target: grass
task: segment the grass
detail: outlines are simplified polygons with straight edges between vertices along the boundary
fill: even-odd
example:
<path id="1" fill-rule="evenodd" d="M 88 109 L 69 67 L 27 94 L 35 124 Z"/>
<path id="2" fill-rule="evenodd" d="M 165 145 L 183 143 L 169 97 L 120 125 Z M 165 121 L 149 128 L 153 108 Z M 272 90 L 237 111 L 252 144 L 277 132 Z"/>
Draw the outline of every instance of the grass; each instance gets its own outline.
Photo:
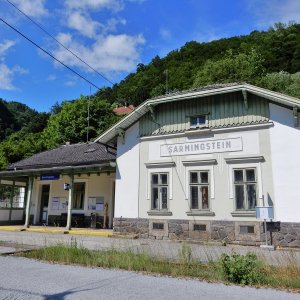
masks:
<path id="1" fill-rule="evenodd" d="M 152 257 L 146 253 L 135 253 L 131 251 L 118 251 L 115 249 L 96 251 L 88 250 L 81 245 L 77 245 L 76 240 L 73 240 L 70 245 L 60 244 L 53 246 L 46 247 L 28 252 L 17 254 L 24 257 L 46 261 L 65 264 L 75 264 L 90 267 L 94 267 L 111 268 L 148 273 L 166 275 L 176 277 L 186 277 L 195 278 L 211 282 L 220 282 L 229 283 L 223 271 L 221 261 L 204 264 L 194 260 L 189 246 L 183 245 L 181 250 L 178 254 L 179 259 L 176 261 L 163 260 Z M 262 274 L 260 281 L 255 284 L 255 286 L 266 286 L 276 288 L 289 289 L 300 293 L 300 268 L 294 263 L 290 263 L 286 266 L 281 266 L 277 267 L 265 265 L 262 262 L 260 271 Z"/>

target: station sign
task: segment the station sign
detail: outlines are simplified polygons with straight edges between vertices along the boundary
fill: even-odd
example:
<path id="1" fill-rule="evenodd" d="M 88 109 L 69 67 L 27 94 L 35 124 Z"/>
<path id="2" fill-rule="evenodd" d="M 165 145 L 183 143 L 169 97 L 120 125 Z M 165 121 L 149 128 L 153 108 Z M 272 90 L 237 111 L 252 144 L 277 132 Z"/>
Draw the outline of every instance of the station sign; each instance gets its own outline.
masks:
<path id="1" fill-rule="evenodd" d="M 45 174 L 40 176 L 40 180 L 58 180 L 60 179 L 60 175 L 58 174 Z"/>

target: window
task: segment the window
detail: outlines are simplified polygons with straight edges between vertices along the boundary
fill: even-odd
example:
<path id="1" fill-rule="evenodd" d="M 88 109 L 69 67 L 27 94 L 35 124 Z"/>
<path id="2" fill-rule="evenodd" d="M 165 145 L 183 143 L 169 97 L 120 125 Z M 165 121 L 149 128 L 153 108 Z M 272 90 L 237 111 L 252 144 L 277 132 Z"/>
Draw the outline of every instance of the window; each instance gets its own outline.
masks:
<path id="1" fill-rule="evenodd" d="M 236 210 L 254 210 L 256 206 L 256 188 L 257 184 L 256 177 L 256 168 L 251 168 L 247 169 L 233 169 L 234 175 L 234 188 L 235 198 Z"/>
<path id="2" fill-rule="evenodd" d="M 82 209 L 84 208 L 85 190 L 85 183 L 74 183 L 73 201 L 73 209 Z"/>
<path id="3" fill-rule="evenodd" d="M 202 210 L 209 210 L 209 172 L 207 171 L 192 171 L 189 173 L 190 195 L 190 207 L 191 209 Z"/>
<path id="4" fill-rule="evenodd" d="M 23 187 L 17 187 L 6 185 L 1 185 L 0 188 L 0 208 L 24 208 L 25 188 Z"/>
<path id="5" fill-rule="evenodd" d="M 190 127 L 193 128 L 202 127 L 206 127 L 207 125 L 207 116 L 205 115 L 201 115 L 197 116 L 194 116 L 190 117 Z"/>
<path id="6" fill-rule="evenodd" d="M 153 229 L 156 230 L 163 230 L 164 228 L 164 223 L 153 223 Z"/>
<path id="7" fill-rule="evenodd" d="M 255 233 L 254 228 L 254 226 L 240 226 L 240 233 L 243 234 L 253 234 Z"/>
<path id="8" fill-rule="evenodd" d="M 25 187 L 19 187 L 15 188 L 13 200 L 12 205 L 13 208 L 24 208 L 25 192 Z"/>
<path id="9" fill-rule="evenodd" d="M 154 210 L 167 210 L 168 208 L 168 185 L 169 187 L 168 173 L 152 173 L 151 176 L 151 209 Z"/>
<path id="10" fill-rule="evenodd" d="M 196 231 L 206 231 L 206 225 L 204 224 L 194 224 L 193 228 L 195 232 Z"/>

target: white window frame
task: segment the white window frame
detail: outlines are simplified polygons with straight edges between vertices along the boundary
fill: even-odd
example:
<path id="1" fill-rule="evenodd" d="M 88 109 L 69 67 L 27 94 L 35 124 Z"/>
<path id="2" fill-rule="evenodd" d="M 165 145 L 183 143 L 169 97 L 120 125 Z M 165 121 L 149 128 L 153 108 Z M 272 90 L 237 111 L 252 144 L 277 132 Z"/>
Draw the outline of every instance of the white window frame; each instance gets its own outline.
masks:
<path id="1" fill-rule="evenodd" d="M 262 205 L 263 203 L 263 193 L 262 176 L 262 172 L 261 163 L 260 162 L 258 163 L 254 163 L 234 164 L 229 164 L 228 170 L 229 172 L 228 176 L 229 176 L 228 186 L 229 192 L 229 197 L 231 200 L 232 198 L 234 211 L 247 211 L 245 210 L 236 210 L 235 196 L 234 187 L 234 169 L 256 169 L 256 179 L 257 201 L 256 205 Z"/>
<path id="2" fill-rule="evenodd" d="M 171 167 L 166 167 L 156 168 L 148 167 L 147 170 L 147 179 L 146 186 L 147 200 L 151 200 L 151 183 L 152 173 L 168 173 L 168 182 L 169 186 L 168 193 L 168 199 L 171 200 L 173 199 L 173 168 Z M 151 210 L 151 206 L 150 204 L 150 208 Z"/>
<path id="3" fill-rule="evenodd" d="M 249 206 L 249 202 L 248 198 L 247 189 L 246 190 L 247 185 L 255 185 L 256 205 L 254 206 L 257 206 L 258 200 L 257 192 L 258 188 L 257 179 L 257 169 L 255 168 L 248 167 L 246 168 L 233 168 L 233 178 L 234 194 L 235 210 L 238 211 L 245 211 L 250 210 L 254 211 L 255 209 L 255 207 L 251 209 L 252 208 L 248 208 Z M 243 186 L 244 197 L 243 202 L 245 208 L 237 208 L 237 203 L 235 187 L 236 185 Z M 253 181 L 246 181 L 245 179 L 247 170 L 254 170 L 255 180 Z M 237 171 L 242 171 L 243 175 L 243 181 L 236 183 L 234 177 L 234 172 Z"/>
<path id="4" fill-rule="evenodd" d="M 189 171 L 188 176 L 189 188 L 188 186 L 189 192 L 189 206 L 191 211 L 196 211 L 194 210 L 201 211 L 209 211 L 211 210 L 210 191 L 210 181 L 211 174 L 210 176 L 210 171 L 206 169 L 207 170 L 193 170 Z M 208 173 L 208 182 L 206 183 L 191 183 L 190 179 L 191 177 L 191 173 L 198 173 L 198 177 L 202 171 Z M 202 205 L 202 200 L 200 196 L 201 195 L 199 191 L 200 191 L 201 186 L 208 186 L 208 208 L 203 208 Z M 198 189 L 198 208 L 192 208 L 191 188 L 191 186 L 192 186 L 196 186 Z"/>
<path id="5" fill-rule="evenodd" d="M 189 119 L 189 124 L 191 129 L 201 128 L 205 128 L 208 127 L 208 114 L 198 114 L 196 115 L 190 116 Z M 197 119 L 197 124 L 196 125 L 192 125 L 191 119 L 194 118 L 198 118 L 196 119 L 200 118 L 201 117 L 205 117 L 205 123 L 203 124 L 199 124 L 198 120 Z"/>
<path id="6" fill-rule="evenodd" d="M 151 196 L 150 210 L 153 211 L 169 211 L 169 201 L 168 197 L 169 193 L 169 173 L 167 172 L 159 172 L 155 173 L 153 172 L 152 171 L 150 180 L 151 188 Z M 161 189 L 163 188 L 167 188 L 167 207 L 165 208 L 162 207 L 162 196 Z M 153 194 L 153 189 L 155 186 L 158 190 L 158 207 L 156 208 L 153 207 L 153 198 L 152 200 Z M 161 183 L 160 180 L 160 176 L 163 175 L 167 175 L 167 183 L 165 184 Z M 158 182 L 157 184 L 153 184 L 152 181 L 153 174 L 158 176 Z"/>
<path id="7" fill-rule="evenodd" d="M 186 165 L 184 174 L 185 174 L 184 178 L 185 186 L 185 199 L 188 201 L 190 201 L 189 182 L 189 175 L 191 171 L 208 171 L 209 173 L 209 181 L 210 185 L 209 192 L 209 200 L 214 199 L 215 197 L 215 191 L 214 172 L 214 166 L 212 165 L 201 165 L 201 161 L 198 162 L 199 165 L 189 166 L 187 166 Z M 210 210 L 211 208 L 211 201 L 208 202 L 210 202 L 209 204 Z M 196 164 L 197 164 L 197 162 L 193 163 Z"/>

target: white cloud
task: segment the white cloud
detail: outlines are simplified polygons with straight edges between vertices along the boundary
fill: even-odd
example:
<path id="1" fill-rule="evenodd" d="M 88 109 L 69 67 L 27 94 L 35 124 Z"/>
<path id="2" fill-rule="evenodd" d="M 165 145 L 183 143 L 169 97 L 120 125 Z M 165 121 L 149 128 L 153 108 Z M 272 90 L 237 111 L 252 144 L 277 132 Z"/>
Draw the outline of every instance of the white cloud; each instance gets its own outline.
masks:
<path id="1" fill-rule="evenodd" d="M 248 9 L 254 12 L 258 21 L 259 25 L 265 26 L 272 25 L 276 22 L 283 22 L 287 23 L 289 21 L 295 21 L 300 22 L 300 0 L 284 0 L 286 1 L 278 0 L 266 0 L 262 1 L 258 0 L 250 0 L 249 3 Z"/>
<path id="2" fill-rule="evenodd" d="M 97 36 L 96 41 L 89 46 L 83 45 L 71 39 L 70 34 L 61 33 L 58 37 L 59 40 L 64 42 L 64 45 L 71 49 L 96 70 L 106 73 L 113 72 L 131 71 L 135 68 L 137 63 L 139 60 L 139 46 L 145 43 L 143 35 L 131 36 L 124 34 L 117 35 Z M 61 48 L 56 49 L 54 54 L 59 59 L 70 66 L 74 66 L 81 67 L 87 71 L 91 71 L 86 66 L 69 53 L 60 47 Z"/>
<path id="3" fill-rule="evenodd" d="M 162 28 L 159 32 L 161 37 L 165 40 L 170 40 L 172 36 L 170 31 L 168 29 Z"/>
<path id="4" fill-rule="evenodd" d="M 12 70 L 8 68 L 8 66 L 4 64 L 0 64 L 0 89 L 7 90 L 14 90 L 15 88 L 15 87 L 12 82 L 13 80 L 13 76 L 14 74 Z"/>
<path id="5" fill-rule="evenodd" d="M 101 25 L 100 23 L 92 20 L 89 15 L 86 14 L 79 11 L 71 12 L 68 16 L 67 24 L 69 27 L 78 31 L 83 35 L 88 37 L 91 38 L 96 35 L 97 30 Z"/>
<path id="6" fill-rule="evenodd" d="M 28 72 L 28 71 L 24 69 L 17 65 L 12 68 L 9 68 L 6 64 L 2 63 L 0 65 L 0 89 L 5 90 L 13 90 L 17 89 L 13 83 L 14 77 L 19 74 L 29 73 Z"/>
<path id="7" fill-rule="evenodd" d="M 11 47 L 15 45 L 15 41 L 9 40 L 4 40 L 0 45 L 0 62 L 1 60 L 0 67 L 0 89 L 5 90 L 12 90 L 16 89 L 16 88 L 13 83 L 14 77 L 19 74 L 24 74 L 28 73 L 28 71 L 18 65 L 12 66 L 14 67 L 9 67 L 5 62 L 5 58 L 7 54 L 7 52 Z"/>
<path id="8" fill-rule="evenodd" d="M 117 25 L 126 25 L 127 23 L 126 19 L 120 18 L 110 18 L 105 25 L 102 25 L 102 27 L 104 32 L 113 32 L 117 30 Z"/>
<path id="9" fill-rule="evenodd" d="M 75 86 L 76 82 L 72 80 L 67 80 L 69 81 L 64 82 L 64 85 L 68 87 L 70 87 Z"/>
<path id="10" fill-rule="evenodd" d="M 48 81 L 53 81 L 57 79 L 57 77 L 55 75 L 52 74 L 48 75 L 49 76 L 45 79 Z"/>
<path id="11" fill-rule="evenodd" d="M 19 9 L 28 15 L 32 17 L 41 17 L 47 14 L 48 12 L 46 8 L 45 7 L 45 0 L 11 0 L 12 3 L 16 5 Z"/>
<path id="12" fill-rule="evenodd" d="M 65 1 L 65 5 L 68 9 L 75 10 L 85 10 L 90 9 L 94 10 L 111 9 L 117 11 L 122 9 L 123 7 L 123 1 L 119 0 L 71 0 L 67 0 Z"/>
<path id="13" fill-rule="evenodd" d="M 15 45 L 16 42 L 12 40 L 5 40 L 1 43 L 0 44 L 0 59 L 3 58 L 9 48 L 10 48 Z"/>

